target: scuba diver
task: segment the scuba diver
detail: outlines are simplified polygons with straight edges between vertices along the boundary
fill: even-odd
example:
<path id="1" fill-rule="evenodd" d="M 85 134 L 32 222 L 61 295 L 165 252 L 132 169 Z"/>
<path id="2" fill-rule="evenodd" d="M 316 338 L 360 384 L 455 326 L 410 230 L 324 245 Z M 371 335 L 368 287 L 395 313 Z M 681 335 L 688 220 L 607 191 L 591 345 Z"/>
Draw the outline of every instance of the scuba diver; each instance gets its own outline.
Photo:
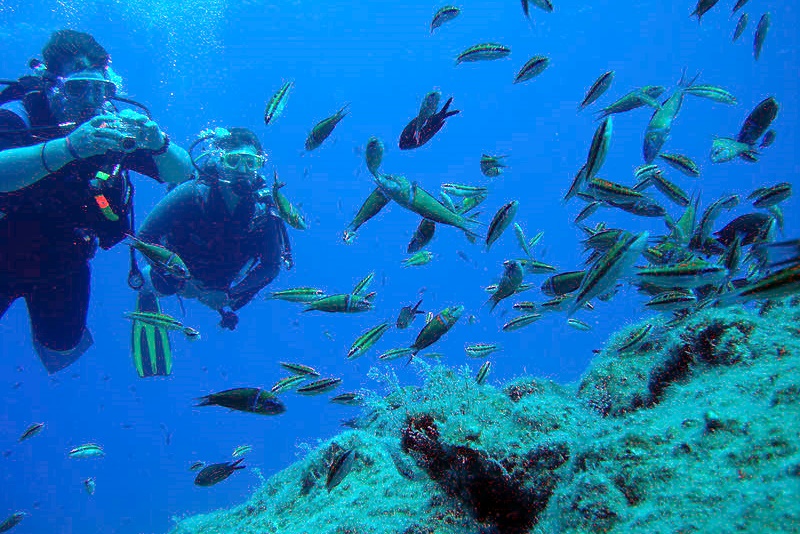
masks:
<path id="1" fill-rule="evenodd" d="M 44 62 L 31 60 L 32 74 L 10 82 L 0 94 L 0 270 L 0 318 L 18 297 L 26 299 L 35 349 L 49 374 L 57 372 L 75 362 L 94 342 L 86 324 L 90 292 L 90 261 L 99 246 L 106 250 L 120 242 L 133 227 L 132 190 L 128 170 L 143 174 L 161 182 L 179 183 L 192 177 L 191 159 L 186 151 L 171 143 L 143 106 L 117 95 L 119 78 L 110 67 L 110 55 L 91 35 L 71 30 L 55 31 L 42 50 Z M 115 108 L 117 100 L 139 106 L 146 114 Z"/>
<path id="2" fill-rule="evenodd" d="M 137 297 L 137 312 L 160 313 L 159 296 L 177 295 L 183 298 L 193 298 L 219 313 L 221 327 L 234 331 L 238 323 L 237 311 L 249 302 L 278 275 L 282 263 L 291 269 L 292 259 L 286 226 L 277 214 L 269 190 L 259 171 L 267 160 L 256 134 L 245 128 L 205 130 L 189 149 L 190 154 L 198 145 L 204 145 L 202 153 L 195 159 L 196 178 L 173 189 L 150 212 L 140 227 L 137 238 L 144 242 L 163 247 L 179 258 L 186 272 L 171 269 L 163 262 L 150 262 L 142 271 L 146 282 Z M 151 322 L 134 320 L 131 351 L 140 377 L 170 375 L 171 355 L 167 330 Z"/>

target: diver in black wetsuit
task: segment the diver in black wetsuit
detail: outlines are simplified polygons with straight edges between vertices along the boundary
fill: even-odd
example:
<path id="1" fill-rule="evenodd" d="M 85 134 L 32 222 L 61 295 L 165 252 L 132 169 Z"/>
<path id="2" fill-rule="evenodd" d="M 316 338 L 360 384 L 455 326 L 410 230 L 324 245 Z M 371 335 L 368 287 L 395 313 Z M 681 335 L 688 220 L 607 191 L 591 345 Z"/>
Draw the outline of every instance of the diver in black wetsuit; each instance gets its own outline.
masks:
<path id="1" fill-rule="evenodd" d="M 48 372 L 52 373 L 71 365 L 93 342 L 86 323 L 90 289 L 90 261 L 98 245 L 106 250 L 121 241 L 132 226 L 132 189 L 128 169 L 164 182 L 181 183 L 192 176 L 191 159 L 186 151 L 174 145 L 154 121 L 127 108 L 118 113 L 113 101 L 128 101 L 116 95 L 118 77 L 109 68 L 109 55 L 91 35 L 71 30 L 56 31 L 43 49 L 44 63 L 32 60 L 33 74 L 12 83 L 0 94 L 0 282 L 0 316 L 20 297 L 25 299 L 31 321 L 34 346 Z"/>
<path id="2" fill-rule="evenodd" d="M 191 274 L 188 279 L 176 277 L 154 265 L 145 270 L 146 285 L 143 293 L 155 291 L 159 296 L 177 294 L 186 298 L 195 298 L 221 314 L 221 327 L 233 330 L 239 322 L 235 312 L 244 306 L 278 275 L 282 263 L 292 266 L 286 226 L 274 211 L 269 190 L 259 172 L 267 159 L 254 132 L 244 128 L 220 129 L 202 134 L 199 142 L 205 142 L 207 148 L 197 159 L 198 177 L 175 188 L 153 208 L 139 229 L 138 237 L 147 242 L 162 245 L 182 258 Z"/>

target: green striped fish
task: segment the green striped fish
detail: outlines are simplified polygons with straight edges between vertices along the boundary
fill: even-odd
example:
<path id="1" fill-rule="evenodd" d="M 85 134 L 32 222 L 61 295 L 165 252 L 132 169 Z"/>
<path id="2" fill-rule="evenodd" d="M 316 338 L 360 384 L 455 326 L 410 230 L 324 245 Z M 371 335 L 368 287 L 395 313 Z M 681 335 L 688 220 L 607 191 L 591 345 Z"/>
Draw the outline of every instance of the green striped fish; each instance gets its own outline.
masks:
<path id="1" fill-rule="evenodd" d="M 321 374 L 313 368 L 307 365 L 289 362 L 279 362 L 279 365 L 286 370 L 294 374 L 298 375 L 313 376 L 317 377 Z"/>
<path id="2" fill-rule="evenodd" d="M 304 303 L 312 302 L 324 296 L 324 292 L 323 290 L 311 287 L 300 287 L 290 289 L 272 292 L 268 298 L 270 299 L 281 300 L 289 302 Z"/>
<path id="3" fill-rule="evenodd" d="M 337 387 L 341 384 L 342 379 L 338 378 L 323 378 L 305 385 L 297 389 L 296 392 L 302 395 L 311 396 L 329 392 Z"/>
<path id="4" fill-rule="evenodd" d="M 389 350 L 382 354 L 377 358 L 380 360 L 387 361 L 396 359 L 412 355 L 413 349 L 405 347 L 401 348 L 397 348 Z"/>
<path id="5" fill-rule="evenodd" d="M 101 446 L 93 443 L 88 443 L 76 447 L 70 450 L 68 454 L 69 458 L 92 458 L 105 456 L 105 453 Z"/>
<path id="6" fill-rule="evenodd" d="M 511 52 L 510 48 L 498 43 L 484 43 L 472 46 L 463 51 L 456 59 L 456 65 L 465 62 L 472 62 L 494 60 L 501 59 L 507 57 Z"/>
<path id="7" fill-rule="evenodd" d="M 487 361 L 481 365 L 476 376 L 476 381 L 478 385 L 482 385 L 485 381 L 489 374 L 491 370 L 491 361 Z"/>
<path id="8" fill-rule="evenodd" d="M 281 379 L 274 385 L 272 387 L 270 391 L 274 394 L 278 394 L 289 390 L 301 382 L 305 381 L 311 375 L 303 374 L 296 374 Z"/>
<path id="9" fill-rule="evenodd" d="M 493 353 L 502 350 L 498 344 L 482 343 L 475 343 L 473 344 L 465 344 L 465 351 L 468 356 L 474 358 L 482 358 L 487 356 Z"/>
<path id="10" fill-rule="evenodd" d="M 264 117 L 265 124 L 268 125 L 276 119 L 283 111 L 286 105 L 290 91 L 294 83 L 293 81 L 286 81 L 268 102 L 266 106 Z"/>
<path id="11" fill-rule="evenodd" d="M 385 322 L 371 328 L 357 338 L 351 347 L 346 358 L 353 360 L 361 356 L 375 344 L 390 327 L 389 322 Z"/>
<path id="12" fill-rule="evenodd" d="M 647 245 L 649 233 L 645 231 L 638 235 L 624 232 L 610 249 L 594 263 L 583 278 L 573 303 L 567 315 L 571 316 L 588 301 L 597 296 L 604 293 L 618 281 L 635 262 Z"/>
<path id="13" fill-rule="evenodd" d="M 542 318 L 542 314 L 538 313 L 529 313 L 522 315 L 515 318 L 503 325 L 502 330 L 508 332 L 517 330 L 534 323 L 535 322 Z"/>

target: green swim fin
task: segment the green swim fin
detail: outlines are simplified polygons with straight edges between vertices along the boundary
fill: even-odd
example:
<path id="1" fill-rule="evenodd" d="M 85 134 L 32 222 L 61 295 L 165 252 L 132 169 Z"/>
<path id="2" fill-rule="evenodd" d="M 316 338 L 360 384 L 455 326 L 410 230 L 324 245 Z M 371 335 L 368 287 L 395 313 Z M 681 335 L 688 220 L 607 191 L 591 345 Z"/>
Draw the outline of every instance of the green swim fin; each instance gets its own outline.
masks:
<path id="1" fill-rule="evenodd" d="M 136 369 L 140 377 L 167 376 L 171 374 L 172 362 L 171 348 L 168 330 L 134 319 L 132 329 L 132 337 L 131 352 Z M 136 312 L 151 312 L 160 313 L 161 311 L 157 296 L 153 293 L 139 292 L 137 298 Z"/>

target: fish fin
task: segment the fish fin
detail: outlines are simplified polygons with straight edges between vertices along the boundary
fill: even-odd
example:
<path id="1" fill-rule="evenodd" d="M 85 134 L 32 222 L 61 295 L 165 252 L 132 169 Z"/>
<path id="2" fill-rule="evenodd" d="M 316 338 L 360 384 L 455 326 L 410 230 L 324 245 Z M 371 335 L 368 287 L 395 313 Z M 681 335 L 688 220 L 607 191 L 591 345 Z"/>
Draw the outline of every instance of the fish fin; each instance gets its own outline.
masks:
<path id="1" fill-rule="evenodd" d="M 247 467 L 244 465 L 240 465 L 244 460 L 244 458 L 239 458 L 239 459 L 235 461 L 230 464 L 230 467 L 234 469 L 243 469 Z"/>

